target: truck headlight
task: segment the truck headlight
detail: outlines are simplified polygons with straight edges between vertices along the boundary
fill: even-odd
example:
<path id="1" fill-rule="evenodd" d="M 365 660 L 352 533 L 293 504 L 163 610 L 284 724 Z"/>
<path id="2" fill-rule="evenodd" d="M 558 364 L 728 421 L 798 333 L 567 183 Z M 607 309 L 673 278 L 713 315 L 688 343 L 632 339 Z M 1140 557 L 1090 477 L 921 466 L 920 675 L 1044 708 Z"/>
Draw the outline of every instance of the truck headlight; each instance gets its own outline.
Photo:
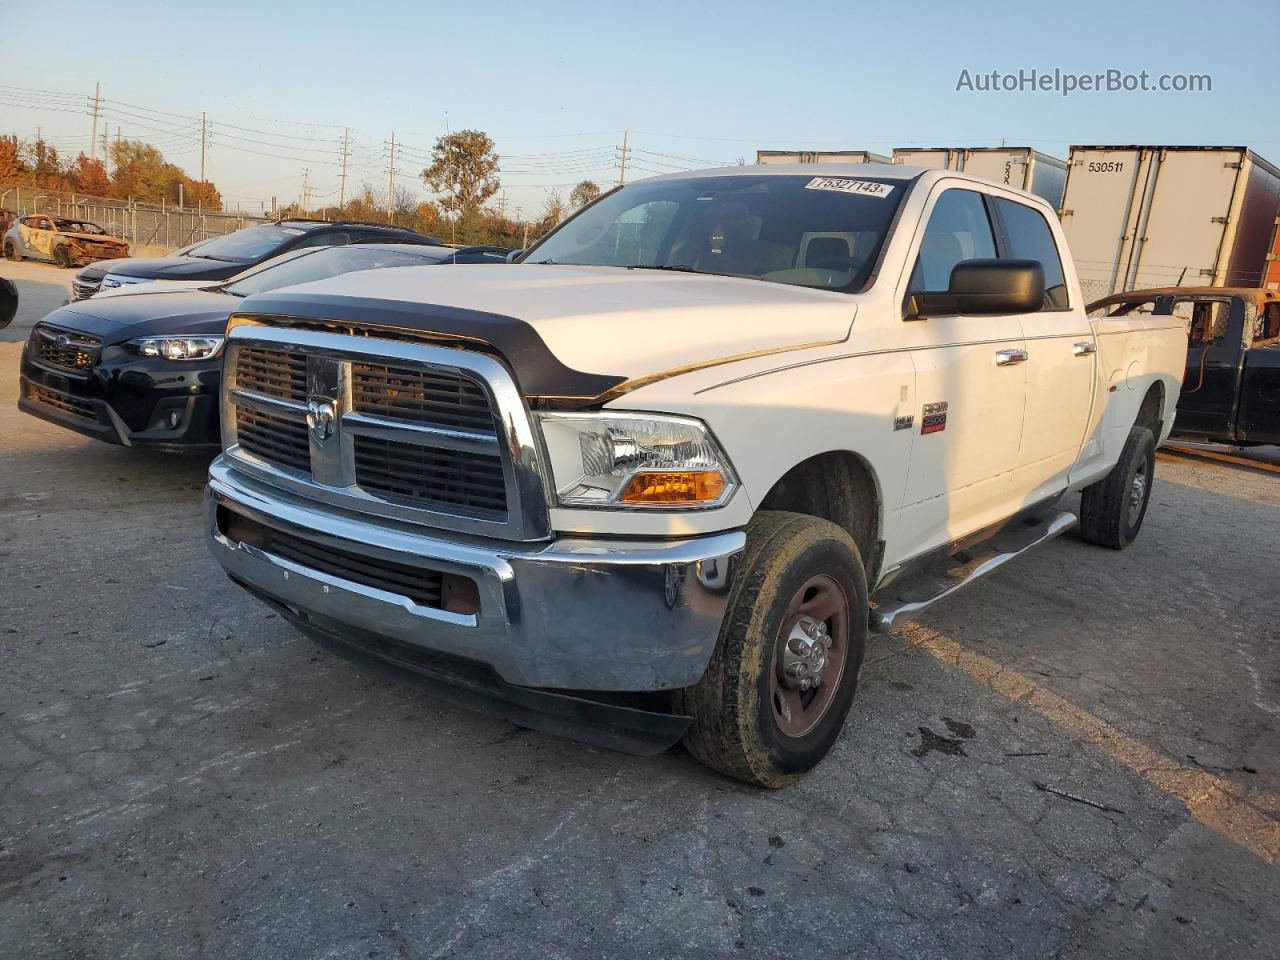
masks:
<path id="1" fill-rule="evenodd" d="M 225 338 L 221 336 L 190 336 L 186 337 L 146 337 L 137 339 L 132 342 L 143 356 L 157 356 L 176 361 L 206 359 L 214 357 L 220 352 Z"/>
<path id="2" fill-rule="evenodd" d="M 727 458 L 705 425 L 691 418 L 642 414 L 604 412 L 573 414 L 544 413 L 538 415 L 548 453 L 558 501 L 563 506 L 700 508 L 719 506 L 728 500 L 737 482 Z"/>

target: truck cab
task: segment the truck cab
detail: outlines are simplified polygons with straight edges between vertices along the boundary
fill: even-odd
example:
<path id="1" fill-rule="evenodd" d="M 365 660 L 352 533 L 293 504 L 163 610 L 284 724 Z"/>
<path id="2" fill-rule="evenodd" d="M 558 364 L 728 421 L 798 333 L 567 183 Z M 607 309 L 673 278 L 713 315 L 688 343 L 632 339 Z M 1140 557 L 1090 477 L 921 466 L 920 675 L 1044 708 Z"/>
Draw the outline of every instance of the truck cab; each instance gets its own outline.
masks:
<path id="1" fill-rule="evenodd" d="M 309 635 L 358 647 L 509 706 L 524 722 L 624 749 L 661 749 L 680 737 L 697 758 L 732 777 L 773 788 L 794 782 L 831 750 L 851 705 L 867 639 L 1075 525 L 1090 543 L 1124 549 L 1140 531 L 1150 497 L 1155 445 L 1169 433 L 1187 345 L 1180 321 L 1157 314 L 1090 320 L 1056 215 L 1044 199 L 961 172 L 882 165 L 779 165 L 681 173 L 627 184 L 588 205 L 507 266 L 481 278 L 465 266 L 355 274 L 248 298 L 228 323 L 222 397 L 223 455 L 212 464 L 207 495 L 209 546 L 228 574 Z"/>

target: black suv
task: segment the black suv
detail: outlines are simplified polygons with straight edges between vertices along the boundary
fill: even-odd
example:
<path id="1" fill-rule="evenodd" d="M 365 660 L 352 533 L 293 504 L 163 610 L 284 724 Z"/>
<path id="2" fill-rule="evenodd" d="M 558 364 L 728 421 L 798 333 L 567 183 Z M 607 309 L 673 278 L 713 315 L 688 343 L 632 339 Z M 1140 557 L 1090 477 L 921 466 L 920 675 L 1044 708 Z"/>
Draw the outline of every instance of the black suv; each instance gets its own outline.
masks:
<path id="1" fill-rule="evenodd" d="M 236 232 L 197 243 L 162 258 L 129 258 L 100 261 L 79 271 L 73 279 L 73 301 L 92 297 L 99 289 L 155 280 L 202 281 L 215 282 L 225 280 L 268 259 L 296 249 L 366 243 L 392 243 L 426 245 L 442 245 L 441 239 L 407 229 L 360 221 L 320 221 L 290 219 L 243 228 Z"/>

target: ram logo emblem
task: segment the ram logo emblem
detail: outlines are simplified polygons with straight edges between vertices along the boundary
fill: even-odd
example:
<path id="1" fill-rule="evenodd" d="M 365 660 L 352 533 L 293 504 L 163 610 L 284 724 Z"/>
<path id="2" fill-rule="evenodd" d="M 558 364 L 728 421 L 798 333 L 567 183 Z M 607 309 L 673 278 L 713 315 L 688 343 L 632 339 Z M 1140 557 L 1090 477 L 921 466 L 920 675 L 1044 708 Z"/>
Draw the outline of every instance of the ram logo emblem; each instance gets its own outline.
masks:
<path id="1" fill-rule="evenodd" d="M 334 432 L 334 423 L 336 419 L 336 408 L 333 401 L 322 397 L 314 397 L 308 400 L 306 421 L 312 438 L 319 445 L 323 445 Z"/>

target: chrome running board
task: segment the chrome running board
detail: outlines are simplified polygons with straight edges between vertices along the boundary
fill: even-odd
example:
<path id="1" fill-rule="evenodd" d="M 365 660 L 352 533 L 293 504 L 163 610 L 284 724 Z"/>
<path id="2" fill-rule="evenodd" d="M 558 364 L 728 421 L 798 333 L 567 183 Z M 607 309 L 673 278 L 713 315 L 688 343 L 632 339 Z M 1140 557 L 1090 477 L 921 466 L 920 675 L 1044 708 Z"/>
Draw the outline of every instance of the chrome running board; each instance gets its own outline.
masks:
<path id="1" fill-rule="evenodd" d="M 869 629 L 876 633 L 889 633 L 901 622 L 918 614 L 936 602 L 962 589 L 1013 559 L 1046 542 L 1056 538 L 1076 525 L 1079 517 L 1069 512 L 1062 512 L 1046 522 L 1029 529 L 1030 538 L 1019 543 L 1014 547 L 1006 548 L 949 570 L 921 595 L 903 597 L 900 585 L 895 583 L 885 590 L 896 594 L 897 599 L 878 602 L 869 610 Z M 1003 534 L 992 541 L 996 543 L 1008 534 Z"/>

